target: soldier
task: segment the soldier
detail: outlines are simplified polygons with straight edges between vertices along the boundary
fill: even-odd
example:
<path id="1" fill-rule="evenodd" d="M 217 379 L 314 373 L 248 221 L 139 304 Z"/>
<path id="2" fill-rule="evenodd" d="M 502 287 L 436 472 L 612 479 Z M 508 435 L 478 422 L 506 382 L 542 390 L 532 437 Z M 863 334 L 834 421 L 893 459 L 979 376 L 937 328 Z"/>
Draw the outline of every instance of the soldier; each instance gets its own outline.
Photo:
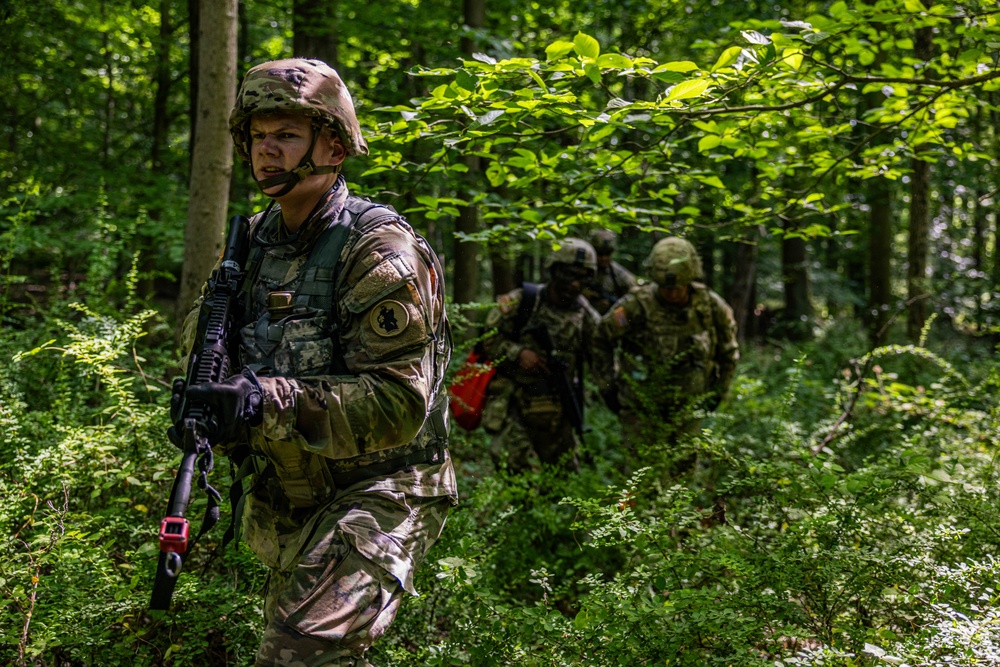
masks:
<path id="1" fill-rule="evenodd" d="M 259 64 L 246 74 L 229 121 L 238 154 L 248 162 L 258 187 L 272 200 L 264 212 L 253 216 L 237 373 L 223 382 L 180 387 L 172 402 L 195 398 L 209 405 L 220 421 L 210 432 L 210 442 L 254 472 L 242 516 L 244 540 L 271 572 L 265 598 L 265 628 L 255 666 L 295 665 L 299 667 L 369 665 L 363 655 L 392 622 L 405 593 L 414 594 L 414 571 L 441 532 L 450 506 L 457 502 L 455 475 L 447 450 L 447 392 L 441 387 L 452 349 L 440 262 L 428 244 L 394 210 L 350 195 L 341 171 L 346 158 L 368 153 L 348 91 L 336 71 L 318 60 L 290 59 Z M 185 328 L 192 331 L 197 308 Z"/>
<path id="2" fill-rule="evenodd" d="M 714 410 L 728 394 L 739 355 L 733 311 L 721 297 L 697 280 L 702 277 L 701 262 L 693 246 L 685 240 L 672 237 L 657 241 L 649 255 L 648 266 L 652 282 L 641 286 L 624 297 L 601 319 L 594 342 L 594 377 L 604 382 L 601 393 L 610 409 L 620 413 L 628 448 L 634 450 L 637 441 L 648 441 L 664 427 L 671 439 L 698 426 L 691 416 L 692 409 L 700 405 Z"/>
<path id="3" fill-rule="evenodd" d="M 599 316 L 581 294 L 582 287 L 596 271 L 596 258 L 593 248 L 585 241 L 568 237 L 545 260 L 549 281 L 541 285 L 527 283 L 498 299 L 497 305 L 487 316 L 486 327 L 497 332 L 482 343 L 486 355 L 497 363 L 497 375 L 490 384 L 488 402 L 484 411 L 483 427 L 494 435 L 492 446 L 494 456 L 498 461 L 505 460 L 511 470 L 520 471 L 537 465 L 562 463 L 572 470 L 578 469 L 575 431 L 582 435 L 582 401 L 583 367 L 589 360 L 590 341 Z"/>
<path id="4" fill-rule="evenodd" d="M 583 290 L 584 295 L 595 309 L 602 315 L 608 311 L 615 301 L 629 292 L 631 288 L 637 285 L 637 277 L 611 258 L 616 248 L 616 236 L 614 232 L 604 229 L 598 229 L 591 234 L 591 241 L 597 256 L 597 270 L 594 278 Z"/>

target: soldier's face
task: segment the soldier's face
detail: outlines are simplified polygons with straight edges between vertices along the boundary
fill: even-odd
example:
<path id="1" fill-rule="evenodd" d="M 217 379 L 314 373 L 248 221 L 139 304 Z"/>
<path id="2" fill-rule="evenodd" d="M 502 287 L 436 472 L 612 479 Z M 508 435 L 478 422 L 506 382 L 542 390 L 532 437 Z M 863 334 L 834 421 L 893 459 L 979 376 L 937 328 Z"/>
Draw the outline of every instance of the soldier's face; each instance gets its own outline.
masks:
<path id="1" fill-rule="evenodd" d="M 607 254 L 597 254 L 597 266 L 601 269 L 605 269 L 609 267 L 611 263 L 611 253 Z"/>
<path id="2" fill-rule="evenodd" d="M 685 305 L 688 301 L 688 286 L 676 287 L 672 287 L 660 286 L 658 290 L 662 299 L 668 303 L 675 305 Z"/>
<path id="3" fill-rule="evenodd" d="M 574 302 L 580 294 L 584 285 L 591 278 L 591 272 L 581 267 L 570 266 L 558 264 L 552 267 L 552 283 L 553 295 L 559 305 L 568 305 Z"/>
<path id="4" fill-rule="evenodd" d="M 254 177 L 259 180 L 287 172 L 297 167 L 312 143 L 314 130 L 308 117 L 297 114 L 282 114 L 278 115 L 254 116 L 250 121 L 251 154 Z M 311 156 L 317 166 L 341 164 L 346 156 L 346 152 L 336 137 L 324 129 L 317 138 Z M 300 196 L 304 191 L 314 189 L 323 193 L 333 184 L 336 174 L 309 175 L 292 190 Z M 265 194 L 279 191 L 284 186 L 280 184 L 268 189 Z"/>

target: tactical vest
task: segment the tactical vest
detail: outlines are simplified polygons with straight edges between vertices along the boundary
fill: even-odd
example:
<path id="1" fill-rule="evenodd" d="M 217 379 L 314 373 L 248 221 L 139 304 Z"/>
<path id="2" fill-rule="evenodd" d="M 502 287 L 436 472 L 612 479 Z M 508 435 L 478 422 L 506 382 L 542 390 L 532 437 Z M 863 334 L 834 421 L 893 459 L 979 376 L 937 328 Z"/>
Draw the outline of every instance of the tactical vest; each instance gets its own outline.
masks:
<path id="1" fill-rule="evenodd" d="M 341 267 L 340 260 L 348 243 L 399 217 L 391 208 L 348 196 L 336 223 L 321 232 L 307 250 L 296 252 L 271 252 L 259 243 L 253 243 L 247 265 L 251 271 L 244 284 L 246 311 L 241 335 L 243 363 L 259 374 L 296 377 L 349 373 L 339 346 L 338 306 L 334 302 Z M 254 449 L 266 453 L 268 467 L 257 459 L 254 472 L 260 477 L 254 488 L 275 502 L 276 493 L 258 487 L 278 483 L 284 499 L 294 508 L 309 508 L 330 498 L 335 488 L 348 485 L 361 477 L 389 474 L 406 466 L 430 461 L 421 458 L 431 446 L 442 452 L 447 442 L 447 393 L 442 388 L 448 356 L 446 352 L 452 338 L 444 316 L 435 335 L 436 398 L 425 425 L 411 443 L 363 456 L 335 460 L 310 452 L 297 443 L 255 438 Z M 276 213 L 266 219 L 263 214 L 252 219 L 251 239 L 264 224 L 277 224 Z M 434 252 L 425 248 L 439 276 L 444 274 Z M 399 266 L 401 275 L 406 275 L 405 267 Z"/>
<path id="2" fill-rule="evenodd" d="M 715 350 L 718 342 L 712 314 L 711 296 L 707 287 L 699 283 L 691 283 L 691 301 L 686 308 L 669 310 L 656 299 L 655 285 L 633 293 L 641 308 L 643 323 L 631 323 L 630 330 L 643 332 L 634 338 L 628 335 L 623 339 L 623 349 L 640 364 L 626 363 L 635 367 L 626 370 L 633 373 L 633 379 L 641 381 L 645 379 L 634 374 L 645 374 L 650 364 L 665 363 L 671 367 L 672 380 L 680 390 L 693 397 L 708 391 L 716 370 Z"/>

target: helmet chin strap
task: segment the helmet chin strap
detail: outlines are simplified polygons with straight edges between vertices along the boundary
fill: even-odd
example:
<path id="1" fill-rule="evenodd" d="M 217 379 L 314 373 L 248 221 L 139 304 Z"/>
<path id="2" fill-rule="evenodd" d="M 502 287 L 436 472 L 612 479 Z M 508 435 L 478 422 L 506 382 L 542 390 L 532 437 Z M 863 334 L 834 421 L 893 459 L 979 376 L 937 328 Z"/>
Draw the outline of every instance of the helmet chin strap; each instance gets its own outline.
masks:
<path id="1" fill-rule="evenodd" d="M 312 129 L 312 136 L 310 145 L 305 154 L 296 167 L 290 171 L 273 176 L 258 180 L 254 177 L 256 184 L 262 192 L 273 199 L 286 195 L 301 181 L 310 175 L 317 174 L 338 173 L 341 165 L 331 165 L 317 166 L 312 159 L 312 153 L 319 135 L 319 129 L 314 125 Z M 265 190 L 272 187 L 284 183 L 284 187 L 278 193 L 267 195 Z"/>

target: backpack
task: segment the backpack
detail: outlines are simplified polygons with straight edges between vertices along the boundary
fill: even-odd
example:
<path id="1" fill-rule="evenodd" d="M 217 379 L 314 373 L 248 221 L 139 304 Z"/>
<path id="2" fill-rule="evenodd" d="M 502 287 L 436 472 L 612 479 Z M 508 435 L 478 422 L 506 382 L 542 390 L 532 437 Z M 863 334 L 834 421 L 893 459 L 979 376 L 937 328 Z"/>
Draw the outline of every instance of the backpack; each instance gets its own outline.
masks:
<path id="1" fill-rule="evenodd" d="M 478 343 L 471 351 L 463 364 L 456 374 L 449 388 L 450 400 L 450 411 L 455 422 L 465 430 L 472 431 L 479 427 L 486 402 L 488 385 L 497 372 L 496 366 L 492 365 Z M 517 311 L 515 331 L 521 332 L 533 310 L 542 285 L 531 283 L 523 283 L 523 295 Z"/>

